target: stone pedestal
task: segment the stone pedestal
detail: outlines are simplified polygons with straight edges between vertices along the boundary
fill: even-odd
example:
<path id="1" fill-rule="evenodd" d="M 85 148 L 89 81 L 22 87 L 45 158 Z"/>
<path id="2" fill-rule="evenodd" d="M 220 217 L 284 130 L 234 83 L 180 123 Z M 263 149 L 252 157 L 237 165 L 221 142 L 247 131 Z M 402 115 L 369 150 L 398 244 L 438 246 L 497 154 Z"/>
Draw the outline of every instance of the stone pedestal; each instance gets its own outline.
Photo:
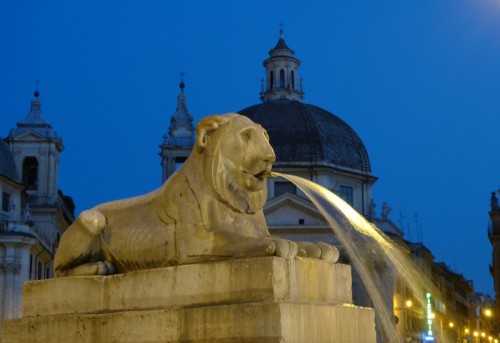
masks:
<path id="1" fill-rule="evenodd" d="M 287 259 L 275 257 L 263 257 L 170 267 L 110 276 L 72 277 L 26 283 L 23 292 L 23 318 L 4 322 L 2 343 L 35 342 L 203 342 L 360 342 L 364 343 L 375 342 L 374 313 L 372 309 L 355 307 L 352 303 L 350 266 L 309 259 Z"/>

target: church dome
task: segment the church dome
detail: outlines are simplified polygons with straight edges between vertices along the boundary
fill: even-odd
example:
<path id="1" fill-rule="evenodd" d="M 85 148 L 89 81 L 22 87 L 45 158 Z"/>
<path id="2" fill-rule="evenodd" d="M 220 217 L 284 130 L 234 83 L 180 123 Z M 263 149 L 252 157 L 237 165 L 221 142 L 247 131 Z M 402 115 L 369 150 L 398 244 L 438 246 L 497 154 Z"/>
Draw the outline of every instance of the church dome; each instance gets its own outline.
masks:
<path id="1" fill-rule="evenodd" d="M 19 181 L 16 167 L 15 163 L 9 148 L 6 142 L 2 139 L 0 139 L 0 174 L 9 178 L 15 181 Z"/>
<path id="2" fill-rule="evenodd" d="M 296 100 L 282 99 L 266 100 L 265 102 L 242 109 L 239 113 L 248 117 L 265 128 L 269 134 L 270 140 L 276 155 L 276 166 L 324 166 L 342 169 L 367 174 L 371 172 L 370 164 L 367 151 L 362 141 L 353 129 L 337 116 L 317 106 L 303 103 Z"/>
<path id="3" fill-rule="evenodd" d="M 304 93 L 301 79 L 298 75 L 301 62 L 294 56 L 295 52 L 289 48 L 285 41 L 283 30 L 281 28 L 278 42 L 274 48 L 269 51 L 269 57 L 262 62 L 266 70 L 266 80 L 262 79 L 260 96 L 262 103 L 245 108 L 238 112 L 260 124 L 268 131 L 276 156 L 275 167 L 320 167 L 335 168 L 349 172 L 365 175 L 370 175 L 371 169 L 368 154 L 364 145 L 359 137 L 351 127 L 337 116 L 317 106 L 303 103 Z"/>

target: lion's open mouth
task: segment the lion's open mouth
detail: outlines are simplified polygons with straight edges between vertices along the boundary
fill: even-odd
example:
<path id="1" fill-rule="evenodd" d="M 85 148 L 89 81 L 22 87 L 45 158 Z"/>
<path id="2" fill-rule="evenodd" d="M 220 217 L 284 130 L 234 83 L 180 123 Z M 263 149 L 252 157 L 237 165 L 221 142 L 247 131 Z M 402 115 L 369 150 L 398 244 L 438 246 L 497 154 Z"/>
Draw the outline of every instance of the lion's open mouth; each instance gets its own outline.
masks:
<path id="1" fill-rule="evenodd" d="M 263 172 L 260 172 L 256 174 L 254 174 L 254 177 L 260 180 L 262 180 L 271 176 L 271 172 L 265 171 L 261 171 Z"/>

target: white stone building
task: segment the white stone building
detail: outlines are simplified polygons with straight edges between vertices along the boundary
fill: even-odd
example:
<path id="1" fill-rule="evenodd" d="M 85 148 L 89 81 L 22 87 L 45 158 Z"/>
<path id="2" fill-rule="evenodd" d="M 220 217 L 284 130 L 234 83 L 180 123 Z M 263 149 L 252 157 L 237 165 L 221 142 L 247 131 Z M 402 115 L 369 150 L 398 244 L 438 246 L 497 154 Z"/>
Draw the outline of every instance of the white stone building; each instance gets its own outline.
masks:
<path id="1" fill-rule="evenodd" d="M 61 137 L 57 136 L 51 125 L 42 115 L 38 92 L 37 90 L 28 115 L 10 130 L 8 137 L 0 140 L 0 230 L 0 322 L 6 319 L 19 317 L 21 313 L 22 295 L 22 286 L 25 281 L 51 278 L 53 274 L 52 261 L 60 236 L 73 220 L 74 205 L 72 199 L 63 195 L 58 186 L 58 167 L 63 146 Z"/>

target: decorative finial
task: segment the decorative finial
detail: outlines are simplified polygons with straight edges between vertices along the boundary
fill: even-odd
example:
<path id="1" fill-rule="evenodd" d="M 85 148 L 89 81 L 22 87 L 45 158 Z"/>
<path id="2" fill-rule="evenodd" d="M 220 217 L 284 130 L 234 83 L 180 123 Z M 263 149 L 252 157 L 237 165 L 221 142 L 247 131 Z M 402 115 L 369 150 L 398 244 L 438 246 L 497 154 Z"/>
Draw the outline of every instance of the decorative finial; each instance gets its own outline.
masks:
<path id="1" fill-rule="evenodd" d="M 283 29 L 284 24 L 282 23 L 279 24 L 280 28 L 280 38 L 284 38 L 284 34 Z"/>
<path id="2" fill-rule="evenodd" d="M 38 88 L 39 80 L 34 81 L 36 82 L 36 88 L 34 94 L 35 98 L 39 98 L 38 97 L 40 94 L 38 90 Z"/>
<path id="3" fill-rule="evenodd" d="M 185 87 L 184 81 L 183 81 L 185 74 L 186 73 L 182 72 L 178 75 L 180 75 L 181 79 L 179 86 L 181 90 L 182 94 Z"/>

